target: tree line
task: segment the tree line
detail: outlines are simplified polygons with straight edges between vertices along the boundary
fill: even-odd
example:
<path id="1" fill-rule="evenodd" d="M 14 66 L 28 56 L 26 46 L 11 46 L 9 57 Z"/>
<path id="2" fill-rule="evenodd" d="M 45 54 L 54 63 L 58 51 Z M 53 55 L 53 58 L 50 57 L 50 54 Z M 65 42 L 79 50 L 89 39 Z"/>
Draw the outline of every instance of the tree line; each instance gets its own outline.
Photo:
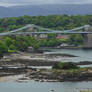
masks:
<path id="1" fill-rule="evenodd" d="M 65 39 L 57 39 L 53 38 L 49 39 L 36 39 L 35 37 L 27 36 L 11 36 L 9 37 L 5 37 L 1 40 L 0 41 L 0 53 L 16 52 L 19 51 L 26 51 L 28 48 L 30 46 L 34 48 L 34 50 L 38 50 L 40 46 L 41 47 L 52 47 L 60 45 L 60 44 L 69 41 Z"/>
<path id="2" fill-rule="evenodd" d="M 55 29 L 61 30 L 62 32 L 62 30 L 71 29 L 77 27 L 82 26 L 87 24 L 92 25 L 92 15 L 84 15 L 86 16 L 80 15 L 73 16 L 71 15 L 72 16 L 64 15 L 55 15 L 41 16 L 30 16 L 24 15 L 26 16 L 14 17 L 4 18 L 0 18 L 0 32 L 7 31 L 8 31 L 19 28 L 27 24 L 32 24 L 39 25 L 43 27 Z"/>

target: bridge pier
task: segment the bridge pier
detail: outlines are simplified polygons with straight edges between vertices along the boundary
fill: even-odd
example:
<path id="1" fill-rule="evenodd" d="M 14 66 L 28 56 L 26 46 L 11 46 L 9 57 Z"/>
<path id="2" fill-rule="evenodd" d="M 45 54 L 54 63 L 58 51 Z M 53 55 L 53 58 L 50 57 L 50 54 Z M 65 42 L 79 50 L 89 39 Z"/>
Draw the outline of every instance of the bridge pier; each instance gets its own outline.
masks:
<path id="1" fill-rule="evenodd" d="M 83 34 L 84 42 L 84 46 L 82 47 L 87 48 L 92 48 L 92 34 Z"/>

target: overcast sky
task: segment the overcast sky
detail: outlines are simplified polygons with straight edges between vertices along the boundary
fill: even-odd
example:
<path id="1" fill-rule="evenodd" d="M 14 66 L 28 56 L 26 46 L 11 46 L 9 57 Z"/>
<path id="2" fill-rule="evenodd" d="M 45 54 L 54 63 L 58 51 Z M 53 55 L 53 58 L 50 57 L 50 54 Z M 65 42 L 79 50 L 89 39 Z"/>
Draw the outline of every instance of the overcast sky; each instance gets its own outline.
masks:
<path id="1" fill-rule="evenodd" d="M 7 6 L 18 5 L 22 4 L 20 5 L 29 4 L 92 4 L 92 0 L 0 0 L 0 5 L 3 6 Z"/>

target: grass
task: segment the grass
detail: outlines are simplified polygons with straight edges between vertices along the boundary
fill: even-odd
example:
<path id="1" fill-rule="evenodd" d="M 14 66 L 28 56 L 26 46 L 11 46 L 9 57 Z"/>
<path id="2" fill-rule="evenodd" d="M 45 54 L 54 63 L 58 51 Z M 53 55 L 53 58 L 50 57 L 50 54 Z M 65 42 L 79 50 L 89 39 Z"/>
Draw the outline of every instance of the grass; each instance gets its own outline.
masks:
<path id="1" fill-rule="evenodd" d="M 8 50 L 9 53 L 13 53 L 17 52 L 17 50 Z"/>
<path id="2" fill-rule="evenodd" d="M 51 69 L 45 70 L 46 69 L 42 70 L 40 71 L 42 72 L 51 72 L 57 74 L 64 74 L 62 73 L 66 74 L 73 73 L 78 73 L 85 72 L 92 71 L 92 68 L 80 68 L 76 69 L 70 69 L 66 70 L 62 69 Z"/>
<path id="3" fill-rule="evenodd" d="M 87 90 L 89 91 L 79 91 L 82 92 L 92 92 L 92 90 Z"/>

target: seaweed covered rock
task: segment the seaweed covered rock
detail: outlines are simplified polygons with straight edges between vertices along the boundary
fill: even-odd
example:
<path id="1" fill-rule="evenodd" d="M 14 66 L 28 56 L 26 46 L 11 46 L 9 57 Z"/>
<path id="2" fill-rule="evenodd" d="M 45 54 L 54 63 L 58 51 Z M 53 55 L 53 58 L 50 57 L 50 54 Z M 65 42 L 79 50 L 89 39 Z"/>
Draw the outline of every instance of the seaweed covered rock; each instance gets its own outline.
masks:
<path id="1" fill-rule="evenodd" d="M 53 69 L 75 69 L 79 68 L 75 63 L 71 62 L 61 62 L 53 65 Z"/>

